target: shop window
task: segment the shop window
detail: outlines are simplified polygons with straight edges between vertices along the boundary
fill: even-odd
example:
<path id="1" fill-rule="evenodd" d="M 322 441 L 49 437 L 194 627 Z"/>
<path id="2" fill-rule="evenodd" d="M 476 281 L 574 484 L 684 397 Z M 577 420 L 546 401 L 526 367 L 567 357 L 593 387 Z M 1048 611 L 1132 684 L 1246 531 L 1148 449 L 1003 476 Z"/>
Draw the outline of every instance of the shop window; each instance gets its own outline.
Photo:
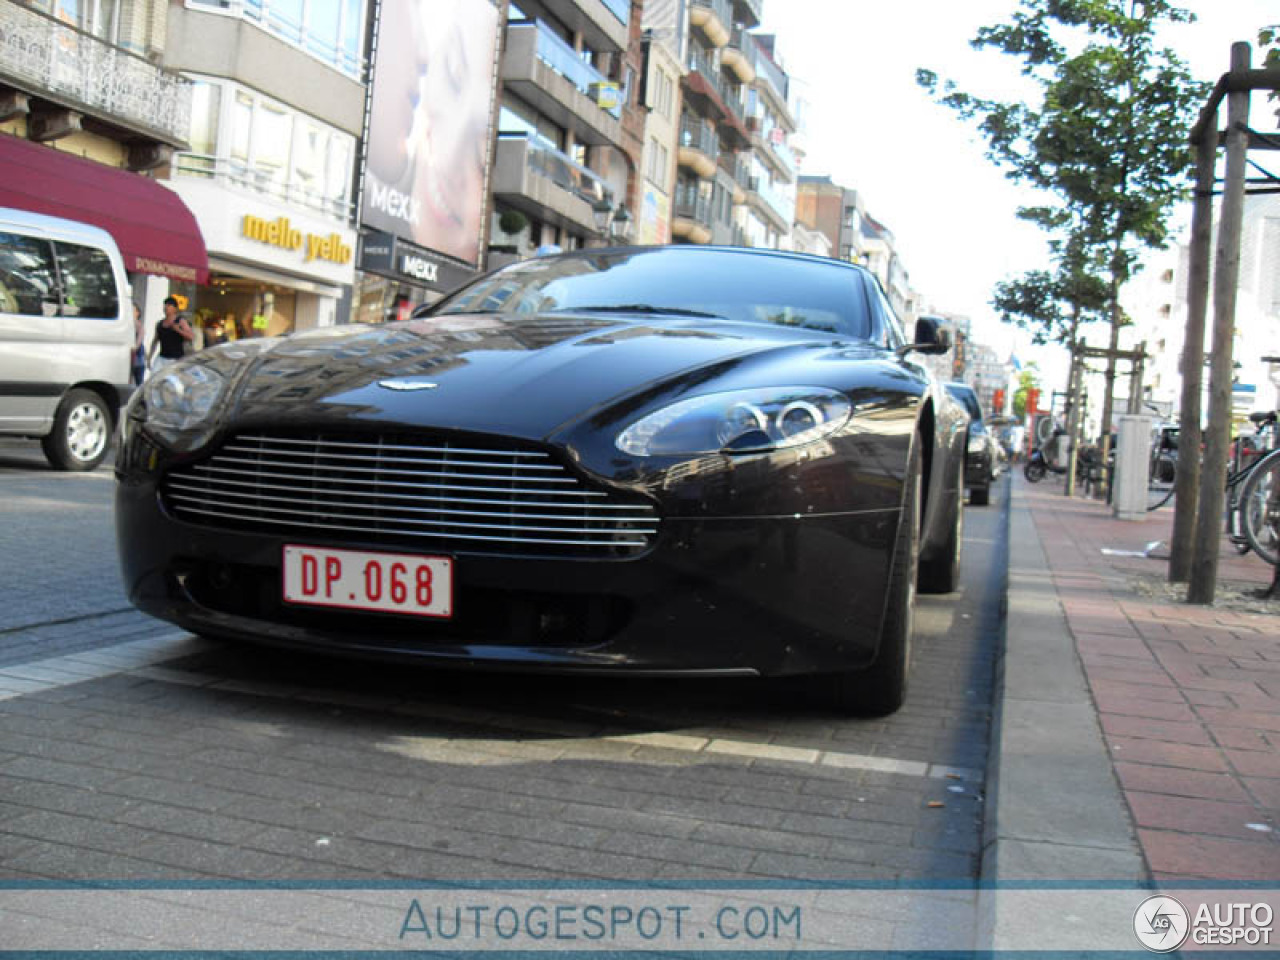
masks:
<path id="1" fill-rule="evenodd" d="M 48 242 L 34 238 L 0 232 L 0 313 L 53 317 L 58 313 L 58 294 L 52 253 Z"/>
<path id="2" fill-rule="evenodd" d="M 56 242 L 57 263 L 62 285 L 63 314 L 70 317 L 107 318 L 118 316 L 119 304 L 115 275 L 109 257 L 100 249 L 62 242 Z"/>
<path id="3" fill-rule="evenodd" d="M 351 214 L 350 198 L 356 141 L 349 135 L 229 81 L 195 78 L 191 142 L 193 150 L 176 157 L 176 170 L 179 175 L 208 177 L 225 176 L 234 182 L 266 193 L 277 199 L 297 203 L 347 221 Z"/>

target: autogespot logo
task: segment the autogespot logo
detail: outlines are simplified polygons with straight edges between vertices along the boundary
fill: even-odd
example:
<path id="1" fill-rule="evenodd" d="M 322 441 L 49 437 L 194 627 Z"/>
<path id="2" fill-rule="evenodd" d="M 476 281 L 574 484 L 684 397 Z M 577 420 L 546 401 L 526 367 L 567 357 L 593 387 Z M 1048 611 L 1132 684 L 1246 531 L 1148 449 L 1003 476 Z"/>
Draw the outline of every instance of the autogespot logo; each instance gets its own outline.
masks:
<path id="1" fill-rule="evenodd" d="M 1158 895 L 1150 897 L 1141 903 L 1135 913 L 1133 922 L 1135 934 L 1142 945 L 1149 950 L 1158 953 L 1166 953 L 1177 949 L 1186 940 L 1190 925 L 1190 915 L 1179 901 L 1169 896 Z"/>

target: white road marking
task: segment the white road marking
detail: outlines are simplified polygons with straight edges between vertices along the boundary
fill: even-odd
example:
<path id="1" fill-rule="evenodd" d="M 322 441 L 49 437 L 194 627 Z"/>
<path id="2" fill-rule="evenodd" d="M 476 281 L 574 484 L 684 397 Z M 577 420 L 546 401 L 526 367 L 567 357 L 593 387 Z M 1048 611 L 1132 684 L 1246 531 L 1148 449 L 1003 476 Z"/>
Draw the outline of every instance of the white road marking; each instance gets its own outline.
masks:
<path id="1" fill-rule="evenodd" d="M 718 756 L 855 771 L 881 772 L 928 779 L 981 780 L 982 770 L 920 761 L 669 732 L 611 733 L 584 724 L 443 703 L 382 704 L 374 697 L 264 682 L 233 680 L 213 674 L 163 667 L 163 663 L 209 649 L 209 643 L 185 633 L 170 634 L 22 664 L 0 667 L 0 701 L 122 674 L 173 684 L 316 702 L 345 704 L 547 736 L 610 743 L 629 748 L 645 747 L 713 758 Z M 518 755 L 557 749 L 557 740 L 539 741 L 527 736 L 523 739 L 486 742 L 497 753 Z M 408 737 L 419 746 L 464 749 L 470 741 L 466 738 Z"/>

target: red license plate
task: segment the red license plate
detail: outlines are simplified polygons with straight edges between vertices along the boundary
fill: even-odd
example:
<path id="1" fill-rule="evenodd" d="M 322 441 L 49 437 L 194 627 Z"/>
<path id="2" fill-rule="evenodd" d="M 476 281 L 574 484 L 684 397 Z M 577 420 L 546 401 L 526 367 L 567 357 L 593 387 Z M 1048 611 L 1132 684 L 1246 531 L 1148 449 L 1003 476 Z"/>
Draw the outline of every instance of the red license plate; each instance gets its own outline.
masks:
<path id="1" fill-rule="evenodd" d="M 295 604 L 394 613 L 440 618 L 452 617 L 453 587 L 453 563 L 451 558 L 430 556 L 332 549 L 287 544 L 283 550 L 282 580 L 284 601 Z"/>

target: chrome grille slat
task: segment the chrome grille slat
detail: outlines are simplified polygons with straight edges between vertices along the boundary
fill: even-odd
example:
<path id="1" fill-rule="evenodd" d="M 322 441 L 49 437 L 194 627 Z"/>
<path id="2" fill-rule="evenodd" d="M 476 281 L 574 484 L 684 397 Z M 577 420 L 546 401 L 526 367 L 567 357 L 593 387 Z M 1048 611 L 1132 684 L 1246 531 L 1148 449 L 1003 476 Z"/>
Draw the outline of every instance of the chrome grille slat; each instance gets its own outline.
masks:
<path id="1" fill-rule="evenodd" d="M 276 534 L 322 535 L 342 541 L 405 541 L 423 549 L 465 552 L 469 543 L 476 550 L 558 556 L 626 556 L 646 548 L 658 531 L 658 512 L 646 501 L 590 487 L 546 452 L 497 442 L 489 450 L 474 442 L 453 445 L 439 437 L 386 436 L 362 437 L 320 435 L 309 437 L 256 434 L 235 436 L 205 460 L 175 468 L 161 483 L 161 495 L 171 513 L 184 521 L 236 530 L 267 529 Z"/>
<path id="2" fill-rule="evenodd" d="M 251 499 L 253 495 L 245 493 L 220 491 L 216 499 L 206 490 L 174 481 L 169 487 L 171 491 L 184 491 L 173 495 L 173 499 L 185 502 L 219 503 L 228 497 L 239 497 L 243 499 Z M 447 507 L 427 507 L 398 504 L 395 509 L 409 513 L 429 513 L 452 516 L 494 517 L 502 515 L 492 511 L 459 510 Z M 338 516 L 330 509 L 336 505 L 333 501 L 305 500 L 264 494 L 258 497 L 258 501 L 276 501 L 325 509 L 332 516 Z M 521 519 L 530 520 L 536 519 L 561 521 L 574 518 L 561 514 L 547 514 L 521 513 Z M 620 516 L 614 515 L 606 518 L 614 522 L 643 523 L 652 522 L 652 516 Z M 366 507 L 360 504 L 346 503 L 345 508 L 377 510 L 379 505 L 373 504 Z"/>
<path id="3" fill-rule="evenodd" d="M 600 541 L 537 538 L 529 537 L 505 537 L 464 534 L 451 534 L 449 539 L 498 543 L 511 543 L 545 545 L 560 545 L 584 547 L 601 547 Z M 366 528 L 333 524 L 323 524 L 291 521 L 287 526 L 291 529 L 298 528 L 366 532 Z M 190 508 L 190 512 L 210 516 L 217 516 L 235 519 L 238 515 L 212 510 Z M 405 531 L 404 536 L 431 537 L 436 535 L 429 532 Z M 645 541 L 637 541 L 625 545 L 638 547 L 646 545 Z M 267 524 L 272 521 L 262 521 Z"/>
<path id="4" fill-rule="evenodd" d="M 425 458 L 397 456 L 393 459 L 373 454 L 353 454 L 306 451 L 300 450 L 274 450 L 273 456 L 319 457 L 325 460 L 358 461 L 378 463 L 390 462 L 398 466 L 437 466 L 462 467 L 486 469 L 509 469 L 514 466 L 527 470 L 557 472 L 562 469 L 554 463 L 533 463 L 510 460 L 506 461 L 454 460 L 446 458 L 429 459 Z M 253 454 L 259 452 L 252 448 L 229 445 L 223 448 L 224 452 Z"/>
<path id="5" fill-rule="evenodd" d="M 237 470 L 233 468 L 212 467 L 207 464 L 197 464 L 193 467 L 204 472 L 276 479 L 297 479 L 297 474 L 268 473 L 249 470 Z M 563 496 L 608 497 L 605 493 L 587 490 L 569 491 L 528 487 L 525 492 L 542 496 Z M 346 482 L 385 487 L 390 486 L 417 489 L 422 485 L 400 481 L 353 480 Z M 445 484 L 435 484 L 432 488 L 459 491 L 492 492 L 493 487 Z"/>
<path id="6" fill-rule="evenodd" d="M 514 504 L 531 508 L 594 511 L 617 511 L 634 510 L 635 506 L 630 504 L 594 503 L 584 501 L 574 502 L 557 502 L 528 499 L 517 500 L 509 499 L 498 500 L 481 498 L 445 496 L 441 494 L 431 495 L 416 495 L 400 493 L 382 493 L 343 489 L 342 497 L 373 498 L 380 497 L 419 503 L 454 501 L 471 505 L 510 506 Z M 296 489 L 282 484 L 267 484 L 219 478 L 218 482 L 225 486 L 251 487 L 256 490 L 274 490 L 286 492 Z M 204 492 L 208 486 L 197 486 L 179 481 L 170 481 L 170 488 Z M 572 491 L 550 491 L 530 491 L 537 496 L 573 496 L 580 495 Z M 489 488 L 447 487 L 451 490 L 489 492 Z M 595 492 L 588 492 L 584 495 L 603 497 L 607 495 Z M 400 486 L 412 488 L 413 484 L 396 484 Z M 222 491 L 233 496 L 237 491 Z"/>
<path id="7" fill-rule="evenodd" d="M 481 529 L 504 529 L 520 531 L 537 531 L 553 533 L 579 533 L 584 531 L 572 527 L 532 526 L 509 523 L 498 524 L 440 520 L 432 521 L 400 516 L 394 518 L 397 524 L 408 524 L 418 527 L 432 526 L 440 528 Z M 311 510 L 295 509 L 262 505 L 257 505 L 254 509 L 263 516 L 258 519 L 269 519 L 274 515 L 314 517 L 315 512 Z M 367 517 L 328 510 L 324 515 L 339 520 L 363 520 Z M 172 500 L 182 503 L 195 499 L 185 494 L 174 494 Z M 637 530 L 636 533 L 652 533 L 654 530 Z M 207 503 L 207 500 L 194 500 L 198 503 Z M 229 505 L 219 504 L 225 508 Z"/>
<path id="8" fill-rule="evenodd" d="M 384 465 L 387 461 L 382 459 L 376 467 L 367 467 L 347 465 L 333 466 L 333 468 L 359 473 L 386 474 L 426 477 L 443 477 L 447 476 L 473 480 L 506 479 L 495 474 L 468 474 L 445 471 L 438 472 L 404 469 L 398 469 L 401 461 L 393 460 L 389 462 L 396 464 L 396 468 L 391 468 Z M 288 468 L 297 467 L 314 469 L 324 465 L 318 462 L 310 464 L 284 461 L 264 460 L 256 460 L 240 457 L 226 457 L 226 461 L 235 464 L 251 464 L 260 463 L 266 466 Z M 571 478 L 538 477 L 529 479 L 533 482 L 557 483 L 562 484 L 576 482 Z M 505 465 L 496 469 L 511 469 Z"/>

